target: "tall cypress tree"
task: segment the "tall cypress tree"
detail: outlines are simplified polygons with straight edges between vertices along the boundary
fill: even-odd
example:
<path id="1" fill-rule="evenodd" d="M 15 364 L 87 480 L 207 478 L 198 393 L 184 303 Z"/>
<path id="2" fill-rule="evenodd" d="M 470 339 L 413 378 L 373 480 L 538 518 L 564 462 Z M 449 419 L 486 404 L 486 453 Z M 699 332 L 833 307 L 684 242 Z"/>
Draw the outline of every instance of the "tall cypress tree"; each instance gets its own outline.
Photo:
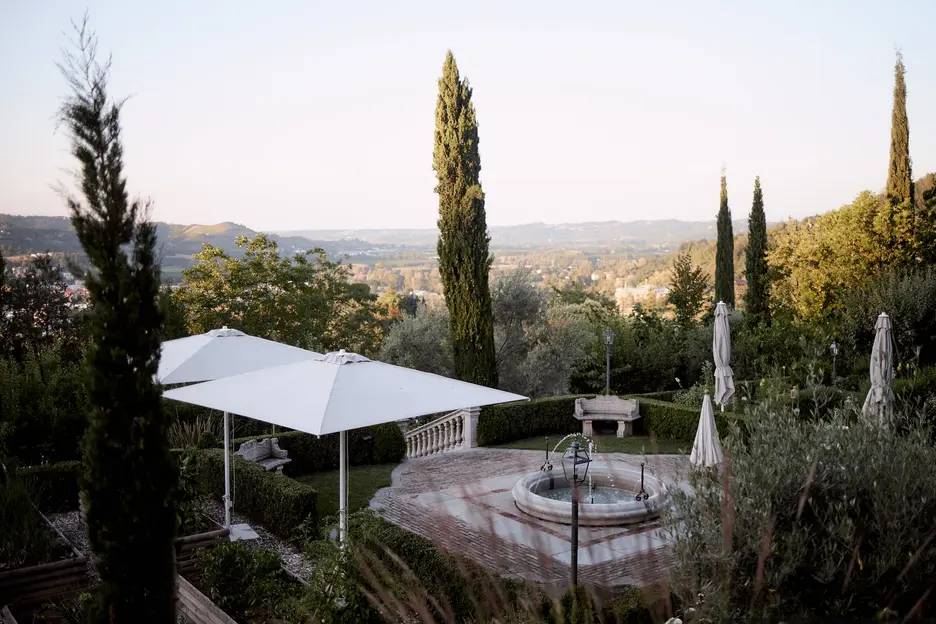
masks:
<path id="1" fill-rule="evenodd" d="M 717 217 L 717 236 L 715 282 L 715 302 L 722 301 L 733 308 L 735 304 L 734 285 L 734 250 L 733 229 L 730 210 L 728 204 L 727 186 L 726 177 L 723 172 L 721 180 L 720 206 Z"/>
<path id="2" fill-rule="evenodd" d="M 449 50 L 446 56 L 441 77 L 438 82 L 439 90 L 436 109 L 433 162 L 438 182 L 435 191 L 439 197 L 439 229 L 438 252 L 440 272 L 450 319 L 456 376 L 464 380 L 495 387 L 497 379 L 493 333 L 493 319 L 489 283 L 490 258 L 483 194 L 479 176 L 481 166 L 478 148 L 478 127 L 474 108 L 471 99 L 472 91 L 467 81 L 460 78 L 454 57 Z"/>
<path id="3" fill-rule="evenodd" d="M 769 288 L 767 258 L 766 260 L 767 240 L 766 221 L 763 204 L 763 197 L 759 176 L 755 178 L 752 207 L 748 221 L 749 232 L 745 260 L 745 272 L 747 284 L 747 289 L 745 293 L 745 301 L 746 313 L 754 320 L 766 320 L 768 313 Z"/>
<path id="4" fill-rule="evenodd" d="M 886 196 L 897 203 L 908 202 L 912 208 L 914 197 L 914 187 L 912 175 L 912 168 L 909 147 L 909 126 L 906 108 L 906 101 L 907 93 L 905 79 L 905 68 L 902 55 L 898 52 L 894 70 L 895 76 L 893 94 L 892 121 L 890 155 L 886 191 Z"/>
<path id="5" fill-rule="evenodd" d="M 96 39 L 83 24 L 77 28 L 77 52 L 66 55 L 62 68 L 71 90 L 62 107 L 61 120 L 70 132 L 71 151 L 78 161 L 81 197 L 68 197 L 73 226 L 93 268 L 84 276 L 91 299 L 90 321 L 89 390 L 91 409 L 83 447 L 82 496 L 86 514 L 88 535 L 101 581 L 98 587 L 98 621 L 175 623 L 175 576 L 174 553 L 176 472 L 169 452 L 159 388 L 153 382 L 158 367 L 162 318 L 158 303 L 159 269 L 155 259 L 156 227 L 146 220 L 147 205 L 128 197 L 123 169 L 120 119 L 121 103 L 109 100 L 107 93 L 109 63 L 99 64 L 95 59 Z"/>

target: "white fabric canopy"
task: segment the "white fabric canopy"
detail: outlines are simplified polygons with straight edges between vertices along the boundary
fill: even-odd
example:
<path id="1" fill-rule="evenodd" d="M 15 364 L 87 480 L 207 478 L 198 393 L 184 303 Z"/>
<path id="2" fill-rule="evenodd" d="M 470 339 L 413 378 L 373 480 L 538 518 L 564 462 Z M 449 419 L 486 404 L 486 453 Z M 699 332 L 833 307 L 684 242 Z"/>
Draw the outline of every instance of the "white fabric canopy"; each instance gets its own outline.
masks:
<path id="1" fill-rule="evenodd" d="M 870 421 L 883 427 L 888 427 L 892 423 L 894 397 L 891 385 L 894 377 L 892 325 L 891 320 L 887 314 L 882 312 L 875 323 L 876 332 L 870 359 L 870 374 L 871 386 L 862 409 L 864 417 Z"/>
<path id="2" fill-rule="evenodd" d="M 734 394 L 733 372 L 730 366 L 731 344 L 729 318 L 729 312 L 727 306 L 724 302 L 718 302 L 715 312 L 713 339 L 713 356 L 715 367 L 714 375 L 715 379 L 715 392 L 714 399 L 723 408 L 730 400 Z"/>
<path id="3" fill-rule="evenodd" d="M 316 435 L 339 432 L 339 535 L 343 543 L 347 535 L 347 475 L 348 469 L 347 430 L 439 412 L 526 399 L 519 395 L 415 370 L 370 360 L 357 354 L 340 351 L 313 359 L 264 369 L 171 390 L 163 394 L 169 398 L 245 416 Z"/>
<path id="4" fill-rule="evenodd" d="M 321 435 L 461 408 L 522 400 L 526 397 L 433 374 L 371 360 L 353 353 L 338 352 L 301 362 L 274 367 L 167 391 L 165 397 L 249 417 L 305 432 Z"/>
<path id="5" fill-rule="evenodd" d="M 237 330 L 225 327 L 197 335 L 163 342 L 161 346 L 161 354 L 157 377 L 157 382 L 165 385 L 206 381 L 239 374 L 268 367 L 306 360 L 322 355 L 315 352 L 245 334 Z"/>
<path id="6" fill-rule="evenodd" d="M 712 401 L 710 396 L 707 392 L 704 397 L 696 435 L 690 457 L 690 463 L 695 466 L 702 467 L 713 467 L 719 465 L 723 459 L 723 455 L 714 417 Z"/>

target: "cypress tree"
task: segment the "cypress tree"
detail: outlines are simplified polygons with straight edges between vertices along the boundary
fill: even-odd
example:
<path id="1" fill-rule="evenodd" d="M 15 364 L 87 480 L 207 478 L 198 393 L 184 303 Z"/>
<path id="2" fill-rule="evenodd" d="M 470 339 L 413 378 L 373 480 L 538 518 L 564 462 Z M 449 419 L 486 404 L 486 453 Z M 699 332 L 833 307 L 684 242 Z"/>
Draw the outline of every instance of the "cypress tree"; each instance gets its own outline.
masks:
<path id="1" fill-rule="evenodd" d="M 886 192 L 887 197 L 898 204 L 908 202 L 912 207 L 914 199 L 914 188 L 911 161 L 909 149 L 909 127 L 906 106 L 906 100 L 907 94 L 905 80 L 905 68 L 902 55 L 898 52 L 895 67 L 895 79 L 893 93 L 893 100 L 890 156 Z"/>
<path id="2" fill-rule="evenodd" d="M 96 39 L 83 24 L 77 27 L 77 52 L 67 54 L 61 67 L 71 90 L 61 109 L 61 118 L 70 135 L 72 153 L 78 161 L 81 197 L 68 197 L 73 226 L 93 268 L 84 276 L 91 299 L 89 366 L 90 421 L 84 438 L 81 486 L 89 539 L 100 578 L 97 593 L 97 621 L 175 623 L 175 576 L 174 553 L 176 472 L 169 452 L 159 388 L 152 381 L 158 367 L 162 318 L 158 303 L 159 271 L 155 255 L 156 227 L 146 220 L 148 205 L 128 198 L 123 170 L 120 118 L 122 102 L 112 102 L 107 95 L 109 63 L 99 64 L 95 59 Z"/>
<path id="3" fill-rule="evenodd" d="M 715 285 L 715 302 L 723 301 L 733 308 L 735 304 L 734 287 L 734 249 L 733 230 L 728 201 L 726 176 L 723 172 L 721 179 L 720 206 L 717 217 L 717 235 Z"/>
<path id="4" fill-rule="evenodd" d="M 766 255 L 767 249 L 767 241 L 766 220 L 764 211 L 761 185 L 759 176 L 755 178 L 752 207 L 748 221 L 749 230 L 745 261 L 745 272 L 747 284 L 747 289 L 745 293 L 745 305 L 747 314 L 754 320 L 767 318 L 768 312 L 769 286 Z"/>
<path id="5" fill-rule="evenodd" d="M 446 302 L 449 312 L 456 375 L 461 379 L 489 386 L 497 386 L 497 377 L 493 333 L 493 318 L 489 284 L 490 256 L 483 193 L 479 176 L 481 166 L 478 148 L 478 129 L 475 111 L 471 100 L 472 90 L 467 81 L 460 78 L 454 57 L 449 50 L 446 56 L 441 77 L 438 82 L 439 90 L 436 109 L 433 160 L 433 167 L 438 181 L 435 191 L 439 197 L 439 229 L 438 252 L 440 272 Z"/>

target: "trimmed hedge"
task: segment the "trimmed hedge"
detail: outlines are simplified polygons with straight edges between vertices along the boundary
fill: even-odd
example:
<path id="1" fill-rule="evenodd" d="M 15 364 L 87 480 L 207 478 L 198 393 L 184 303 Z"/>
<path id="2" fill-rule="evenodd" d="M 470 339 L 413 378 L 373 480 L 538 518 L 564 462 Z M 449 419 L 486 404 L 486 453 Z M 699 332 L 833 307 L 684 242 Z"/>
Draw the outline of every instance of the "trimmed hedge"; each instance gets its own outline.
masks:
<path id="1" fill-rule="evenodd" d="M 79 486 L 78 481 L 81 468 L 81 462 L 77 460 L 71 460 L 48 464 L 32 466 L 18 469 L 16 474 L 28 483 L 36 498 L 36 503 L 43 512 L 61 512 L 79 509 Z"/>
<path id="2" fill-rule="evenodd" d="M 595 395 L 572 395 L 498 405 L 482 408 L 478 425 L 478 445 L 490 446 L 541 435 L 556 434 L 560 435 L 581 431 L 581 423 L 574 418 L 574 404 L 576 398 Z M 690 441 L 694 439 L 699 417 L 699 409 L 682 406 L 643 395 L 629 395 L 624 398 L 634 398 L 638 400 L 641 418 L 634 423 L 635 434 L 653 435 L 663 439 L 685 440 Z M 726 431 L 729 421 L 740 418 L 737 414 L 716 412 L 716 424 L 720 431 Z"/>
<path id="3" fill-rule="evenodd" d="M 286 431 L 275 435 L 269 434 L 239 438 L 233 440 L 235 451 L 239 444 L 254 439 L 277 437 L 280 448 L 289 452 L 289 457 L 292 461 L 284 467 L 284 473 L 293 475 L 306 474 L 338 469 L 339 465 L 339 438 L 338 433 L 318 436 L 297 431 Z M 399 427 L 394 422 L 348 431 L 349 457 L 351 465 L 361 465 L 395 463 L 402 461 L 406 450 L 404 437 Z"/>
<path id="4" fill-rule="evenodd" d="M 584 395 L 567 395 L 569 396 L 549 397 L 519 402 L 481 407 L 477 430 L 477 442 L 479 446 L 490 446 L 541 435 L 574 433 L 581 430 L 581 423 L 574 418 L 574 400 Z"/>
<path id="5" fill-rule="evenodd" d="M 277 535 L 288 540 L 295 538 L 299 532 L 318 525 L 318 491 L 310 486 L 274 472 L 270 472 L 237 456 L 233 456 L 234 490 L 235 508 Z M 223 498 L 224 486 L 224 458 L 223 449 L 209 449 L 195 451 L 193 477 L 198 490 L 219 499 Z"/>

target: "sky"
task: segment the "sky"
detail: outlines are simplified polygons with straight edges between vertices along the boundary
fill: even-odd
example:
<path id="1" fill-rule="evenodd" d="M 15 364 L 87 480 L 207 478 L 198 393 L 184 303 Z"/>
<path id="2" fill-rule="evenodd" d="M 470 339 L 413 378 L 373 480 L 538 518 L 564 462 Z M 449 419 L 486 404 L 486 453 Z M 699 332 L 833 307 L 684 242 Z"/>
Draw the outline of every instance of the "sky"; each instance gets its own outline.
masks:
<path id="1" fill-rule="evenodd" d="M 733 216 L 742 219 L 749 211 L 754 175 L 761 175 L 768 220 L 797 218 L 838 208 L 864 189 L 882 190 L 886 175 L 895 52 L 902 51 L 907 67 L 911 148 L 915 175 L 936 170 L 936 2 L 915 2 L 601 2 L 306 2 L 231 0 L 227 2 L 0 0 L 0 213 L 66 215 L 65 203 L 53 187 L 73 183 L 67 137 L 54 118 L 67 88 L 56 66 L 68 41 L 69 23 L 88 13 L 102 50 L 113 55 L 111 95 L 128 98 L 122 114 L 126 170 L 130 192 L 153 200 L 153 219 L 175 223 L 237 222 L 262 230 L 345 228 L 434 227 L 438 208 L 431 165 L 436 89 L 445 53 L 449 48 L 474 89 L 488 225 L 670 218 L 689 220 L 714 219 L 718 206 L 719 174 L 725 167 Z"/>

